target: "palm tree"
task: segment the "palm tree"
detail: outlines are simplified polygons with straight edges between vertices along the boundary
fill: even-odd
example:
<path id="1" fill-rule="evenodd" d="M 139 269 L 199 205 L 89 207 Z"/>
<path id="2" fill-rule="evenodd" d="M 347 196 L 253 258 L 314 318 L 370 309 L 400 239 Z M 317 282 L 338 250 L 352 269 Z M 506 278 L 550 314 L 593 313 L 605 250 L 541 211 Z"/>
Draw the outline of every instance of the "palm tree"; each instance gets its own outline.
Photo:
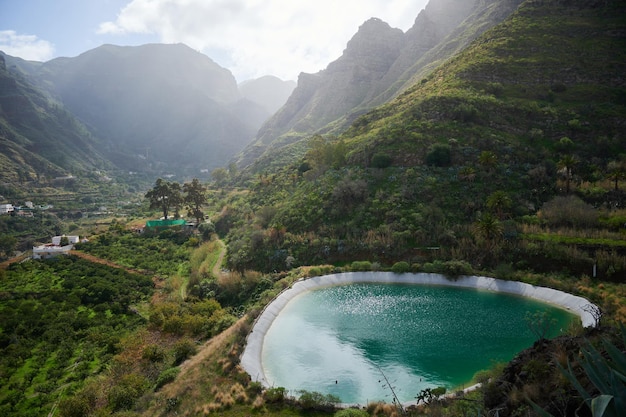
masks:
<path id="1" fill-rule="evenodd" d="M 482 151 L 479 156 L 478 159 L 479 164 L 485 168 L 488 172 L 492 172 L 495 167 L 497 166 L 498 162 L 498 158 L 496 154 L 492 151 Z"/>
<path id="2" fill-rule="evenodd" d="M 476 222 L 474 223 L 473 228 L 476 237 L 486 242 L 489 246 L 497 241 L 502 237 L 504 229 L 503 226 L 499 220 L 489 212 L 486 212 L 479 216 Z"/>
<path id="3" fill-rule="evenodd" d="M 489 209 L 496 214 L 497 218 L 501 220 L 504 218 L 504 214 L 510 209 L 512 205 L 512 201 L 506 192 L 499 190 L 491 194 L 487 199 L 486 204 Z"/>
<path id="4" fill-rule="evenodd" d="M 607 178 L 614 181 L 614 190 L 616 191 L 620 190 L 618 184 L 620 180 L 626 179 L 626 161 L 622 160 L 620 161 L 612 161 L 608 163 L 607 168 Z"/>
<path id="5" fill-rule="evenodd" d="M 573 155 L 569 154 L 563 156 L 558 162 L 557 167 L 558 165 L 559 170 L 563 170 L 565 172 L 566 186 L 566 193 L 569 194 L 570 190 L 570 184 L 572 176 L 572 172 L 573 168 L 578 162 L 578 158 Z"/>

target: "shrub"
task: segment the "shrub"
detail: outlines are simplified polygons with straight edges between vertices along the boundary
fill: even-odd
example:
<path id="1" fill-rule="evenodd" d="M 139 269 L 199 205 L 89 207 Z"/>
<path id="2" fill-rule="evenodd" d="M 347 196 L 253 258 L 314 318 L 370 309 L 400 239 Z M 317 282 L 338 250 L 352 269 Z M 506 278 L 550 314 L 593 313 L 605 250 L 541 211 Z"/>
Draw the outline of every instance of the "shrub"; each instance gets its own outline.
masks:
<path id="1" fill-rule="evenodd" d="M 163 362 L 165 355 L 165 351 L 161 347 L 157 345 L 152 344 L 145 347 L 142 354 L 142 358 L 150 362 L 156 363 L 159 362 Z"/>
<path id="2" fill-rule="evenodd" d="M 452 261 L 448 261 L 444 263 L 442 273 L 447 276 L 451 277 L 455 277 L 463 275 L 472 275 L 473 271 L 472 265 L 465 261 L 461 261 L 453 260 Z"/>
<path id="3" fill-rule="evenodd" d="M 450 165 L 451 161 L 451 147 L 446 144 L 440 144 L 438 143 L 431 146 L 426 156 L 426 160 L 427 164 L 433 166 L 444 167 Z"/>
<path id="4" fill-rule="evenodd" d="M 311 392 L 311 391 L 302 390 L 298 391 L 299 397 L 298 401 L 304 410 L 322 410 L 327 409 L 331 407 L 335 404 L 340 402 L 340 399 L 334 395 L 328 394 L 325 395 L 315 391 Z"/>
<path id="5" fill-rule="evenodd" d="M 333 417 L 369 417 L 369 413 L 363 410 L 352 408 L 347 408 L 349 409 L 344 409 L 336 412 Z"/>
<path id="6" fill-rule="evenodd" d="M 160 373 L 155 384 L 154 391 L 158 390 L 165 385 L 175 380 L 181 369 L 177 367 L 173 367 L 165 370 Z"/>
<path id="7" fill-rule="evenodd" d="M 372 156 L 371 165 L 374 168 L 378 168 L 383 169 L 389 167 L 392 163 L 392 157 L 386 154 L 382 153 L 377 153 Z"/>
<path id="8" fill-rule="evenodd" d="M 538 213 L 538 217 L 543 220 L 549 225 L 554 226 L 571 226 L 576 228 L 591 227 L 595 226 L 598 222 L 599 216 L 599 212 L 592 206 L 586 203 L 576 196 L 558 196 L 544 204 Z"/>
<path id="9" fill-rule="evenodd" d="M 409 272 L 411 268 L 409 264 L 408 263 L 404 261 L 400 261 L 393 264 L 392 268 L 391 268 L 394 273 L 404 273 Z"/>
<path id="10" fill-rule="evenodd" d="M 108 395 L 109 407 L 110 405 L 112 411 L 128 410 L 132 408 L 138 398 L 142 395 L 146 388 L 146 379 L 136 374 L 129 374 L 122 377 L 118 384 L 112 387 Z"/>
<path id="11" fill-rule="evenodd" d="M 196 348 L 195 343 L 191 340 L 187 338 L 183 338 L 176 342 L 173 348 L 174 358 L 174 365 L 178 365 L 196 353 Z"/>
<path id="12" fill-rule="evenodd" d="M 62 399 L 59 404 L 59 413 L 61 417 L 85 417 L 89 415 L 91 410 L 90 404 L 84 397 L 80 396 L 76 396 Z"/>
<path id="13" fill-rule="evenodd" d="M 281 403 L 285 400 L 286 390 L 284 387 L 272 387 L 265 391 L 264 396 L 266 403 Z"/>
<path id="14" fill-rule="evenodd" d="M 372 269 L 372 265 L 370 261 L 355 261 L 351 263 L 350 269 L 353 271 L 371 271 Z"/>

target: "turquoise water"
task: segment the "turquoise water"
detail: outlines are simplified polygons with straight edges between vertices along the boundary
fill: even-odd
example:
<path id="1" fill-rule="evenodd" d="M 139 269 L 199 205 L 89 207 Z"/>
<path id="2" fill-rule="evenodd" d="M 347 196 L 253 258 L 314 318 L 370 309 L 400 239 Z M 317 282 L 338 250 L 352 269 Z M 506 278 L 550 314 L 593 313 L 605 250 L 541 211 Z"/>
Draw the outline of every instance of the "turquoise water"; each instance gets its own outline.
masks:
<path id="1" fill-rule="evenodd" d="M 422 389 L 443 386 L 452 389 L 468 383 L 477 371 L 488 368 L 495 363 L 511 360 L 516 353 L 532 345 L 536 339 L 528 327 L 525 317 L 528 312 L 545 311 L 557 321 L 551 336 L 555 336 L 578 317 L 562 309 L 530 299 L 517 296 L 471 289 L 433 286 L 367 283 L 328 287 L 303 293 L 289 302 L 269 328 L 262 348 L 262 363 L 268 382 L 274 386 L 282 386 L 291 391 L 304 390 L 336 395 L 342 402 L 363 404 L 379 400 L 392 401 L 391 390 L 385 386 L 385 375 L 402 402 L 411 402 Z"/>

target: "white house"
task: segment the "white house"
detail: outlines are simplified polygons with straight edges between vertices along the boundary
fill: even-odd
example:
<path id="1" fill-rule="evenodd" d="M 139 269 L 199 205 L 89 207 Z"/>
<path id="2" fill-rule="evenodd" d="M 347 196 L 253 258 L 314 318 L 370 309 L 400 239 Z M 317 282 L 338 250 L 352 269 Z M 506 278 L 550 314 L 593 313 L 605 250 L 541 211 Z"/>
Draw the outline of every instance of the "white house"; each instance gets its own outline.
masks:
<path id="1" fill-rule="evenodd" d="M 0 204 L 0 214 L 9 214 L 13 212 L 14 210 L 14 206 L 11 204 Z"/>
<path id="2" fill-rule="evenodd" d="M 63 235 L 61 236 L 56 236 L 52 237 L 52 244 L 55 245 L 59 246 L 61 243 L 62 238 L 66 237 L 68 241 L 68 243 L 72 245 L 80 242 L 79 236 L 69 236 Z"/>
<path id="3" fill-rule="evenodd" d="M 79 236 L 64 236 L 56 236 L 52 237 L 52 243 L 33 247 L 33 259 L 46 259 L 61 255 L 68 255 L 71 250 L 73 249 L 74 245 L 80 241 Z M 61 241 L 63 237 L 66 237 L 68 241 L 68 245 L 61 246 Z"/>
<path id="4" fill-rule="evenodd" d="M 68 245 L 62 246 L 51 244 L 47 244 L 39 246 L 33 247 L 33 259 L 46 259 L 61 255 L 68 255 L 71 250 L 73 249 L 73 245 Z"/>

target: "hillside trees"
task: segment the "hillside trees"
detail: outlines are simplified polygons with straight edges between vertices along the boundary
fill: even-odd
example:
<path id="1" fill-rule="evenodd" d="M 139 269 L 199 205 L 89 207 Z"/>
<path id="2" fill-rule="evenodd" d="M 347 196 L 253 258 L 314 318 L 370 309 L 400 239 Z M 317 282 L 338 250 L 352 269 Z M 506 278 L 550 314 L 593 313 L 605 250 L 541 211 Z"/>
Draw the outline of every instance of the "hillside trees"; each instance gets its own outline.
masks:
<path id="1" fill-rule="evenodd" d="M 182 186 L 176 182 L 169 182 L 159 178 L 152 189 L 147 192 L 145 196 L 149 201 L 151 209 L 159 209 L 163 212 L 163 217 L 166 221 L 171 211 L 174 211 L 174 216 L 178 218 L 181 207 L 185 204 L 188 211 L 188 215 L 195 218 L 199 224 L 204 217 L 202 209 L 207 199 L 207 188 L 195 177 L 190 183 L 186 183 Z"/>
<path id="2" fill-rule="evenodd" d="M 610 161 L 607 165 L 607 178 L 611 180 L 614 184 L 614 190 L 617 191 L 619 190 L 619 181 L 626 179 L 626 158 L 622 158 L 621 160 L 617 161 Z"/>
<path id="3" fill-rule="evenodd" d="M 184 200 L 187 205 L 188 215 L 195 218 L 199 225 L 204 218 L 204 214 L 201 207 L 206 203 L 207 198 L 206 193 L 207 190 L 205 186 L 201 184 L 197 178 L 194 178 L 191 183 L 185 183 L 183 186 L 183 192 L 185 193 Z"/>
<path id="4" fill-rule="evenodd" d="M 145 197 L 149 200 L 151 209 L 158 209 L 162 210 L 164 220 L 168 219 L 169 212 L 173 209 L 177 212 L 182 200 L 180 193 L 180 185 L 177 183 L 171 183 L 160 178 L 158 178 L 153 188 L 146 193 Z"/>

